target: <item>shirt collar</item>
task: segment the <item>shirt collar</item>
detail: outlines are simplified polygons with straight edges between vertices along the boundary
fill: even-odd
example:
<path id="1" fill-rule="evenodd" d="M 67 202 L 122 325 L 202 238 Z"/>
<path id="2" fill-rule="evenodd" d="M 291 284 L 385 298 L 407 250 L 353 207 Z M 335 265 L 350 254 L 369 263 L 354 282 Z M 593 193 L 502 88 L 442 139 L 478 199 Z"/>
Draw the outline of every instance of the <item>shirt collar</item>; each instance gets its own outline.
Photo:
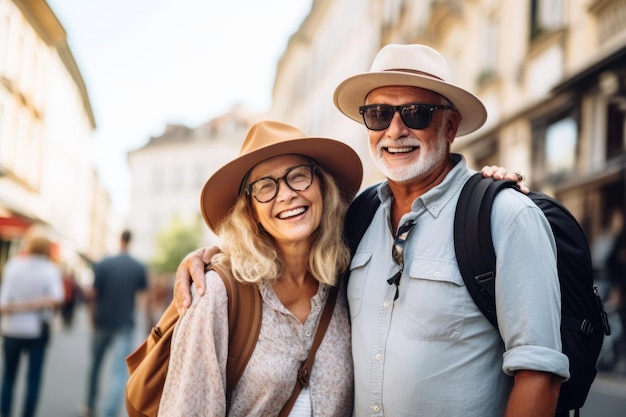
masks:
<path id="1" fill-rule="evenodd" d="M 461 154 L 452 153 L 450 157 L 454 165 L 450 172 L 446 176 L 441 183 L 418 198 L 412 204 L 412 211 L 417 212 L 422 207 L 436 218 L 443 209 L 458 192 L 463 185 L 473 173 L 467 166 L 466 161 Z M 393 197 L 387 181 L 384 181 L 378 188 L 377 193 L 384 207 L 390 207 Z"/>

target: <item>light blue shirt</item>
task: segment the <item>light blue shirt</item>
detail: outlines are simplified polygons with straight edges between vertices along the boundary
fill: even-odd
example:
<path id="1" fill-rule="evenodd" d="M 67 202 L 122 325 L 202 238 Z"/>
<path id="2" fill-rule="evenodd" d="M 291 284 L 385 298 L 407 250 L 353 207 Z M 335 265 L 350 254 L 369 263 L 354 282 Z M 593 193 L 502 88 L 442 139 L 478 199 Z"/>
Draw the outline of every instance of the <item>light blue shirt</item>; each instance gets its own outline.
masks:
<path id="1" fill-rule="evenodd" d="M 413 218 L 417 224 L 408 237 L 404 253 L 405 268 L 400 281 L 398 299 L 394 301 L 396 286 L 386 283 L 399 269 L 390 256 L 395 232 L 390 229 L 390 207 L 393 198 L 387 184 L 383 183 L 377 191 L 382 203 L 364 236 L 352 261 L 348 295 L 352 324 L 352 337 L 355 379 L 355 416 L 494 417 L 503 415 L 513 382 L 512 373 L 521 369 L 545 371 L 569 378 L 568 358 L 561 352 L 560 327 L 560 294 L 556 263 L 556 248 L 549 224 L 540 209 L 526 196 L 514 190 L 506 190 L 497 196 L 492 213 L 492 233 L 497 256 L 496 298 L 500 334 L 477 308 L 465 286 L 456 261 L 453 240 L 453 223 L 457 200 L 463 185 L 473 173 L 460 155 L 453 155 L 456 165 L 442 183 L 414 201 L 411 212 L 404 215 L 400 223 Z"/>

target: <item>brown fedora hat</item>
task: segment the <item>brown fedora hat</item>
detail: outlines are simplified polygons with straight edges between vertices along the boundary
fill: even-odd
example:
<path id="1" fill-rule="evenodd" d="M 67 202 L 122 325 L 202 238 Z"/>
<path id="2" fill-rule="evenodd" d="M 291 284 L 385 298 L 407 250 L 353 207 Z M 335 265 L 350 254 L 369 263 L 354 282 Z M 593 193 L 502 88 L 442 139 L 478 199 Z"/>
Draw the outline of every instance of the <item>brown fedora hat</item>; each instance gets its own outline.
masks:
<path id="1" fill-rule="evenodd" d="M 391 44 L 382 48 L 376 56 L 369 72 L 356 75 L 348 78 L 338 85 L 334 93 L 334 102 L 337 108 L 348 117 L 358 122 L 364 123 L 359 112 L 359 107 L 365 104 L 366 96 L 374 89 L 387 86 L 414 86 L 435 92 L 447 98 L 459 112 L 463 116 L 456 135 L 460 136 L 473 132 L 482 126 L 487 118 L 487 111 L 481 100 L 468 91 L 450 83 L 450 72 L 446 61 L 443 56 L 433 49 L 427 46 L 418 44 L 404 45 Z"/>
<path id="2" fill-rule="evenodd" d="M 352 148 L 344 143 L 333 139 L 312 137 L 308 137 L 301 131 L 294 127 L 283 123 L 272 121 L 262 121 L 253 125 L 249 131 L 243 143 L 238 157 L 225 165 L 213 174 L 206 182 L 201 193 L 200 203 L 202 216 L 213 232 L 235 203 L 241 191 L 241 183 L 247 173 L 260 162 L 276 156 L 288 154 L 296 154 L 303 155 L 312 159 L 336 179 L 338 185 L 348 200 L 352 199 L 360 187 L 362 179 L 363 170 L 360 158 Z"/>

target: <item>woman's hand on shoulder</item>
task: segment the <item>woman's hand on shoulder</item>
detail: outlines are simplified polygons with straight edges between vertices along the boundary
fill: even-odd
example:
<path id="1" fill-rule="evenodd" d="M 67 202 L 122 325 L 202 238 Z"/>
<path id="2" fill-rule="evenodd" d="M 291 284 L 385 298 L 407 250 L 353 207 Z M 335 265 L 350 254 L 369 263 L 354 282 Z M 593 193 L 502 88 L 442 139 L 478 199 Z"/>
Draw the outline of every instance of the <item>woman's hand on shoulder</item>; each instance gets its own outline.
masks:
<path id="1" fill-rule="evenodd" d="M 491 166 L 484 166 L 481 170 L 482 175 L 485 177 L 492 177 L 497 180 L 501 180 L 504 179 L 514 181 L 523 193 L 527 194 L 530 192 L 529 188 L 522 184 L 524 177 L 519 171 L 515 171 L 511 173 L 507 172 L 506 168 L 493 165 Z"/>
<path id="2" fill-rule="evenodd" d="M 197 292 L 200 296 L 204 295 L 205 289 L 205 272 L 206 268 L 213 256 L 220 252 L 218 247 L 213 246 L 211 247 L 198 249 L 186 255 L 178 266 L 176 273 L 174 287 L 174 299 L 179 315 L 183 316 L 191 304 L 192 300 L 191 295 L 191 283 L 193 282 Z"/>

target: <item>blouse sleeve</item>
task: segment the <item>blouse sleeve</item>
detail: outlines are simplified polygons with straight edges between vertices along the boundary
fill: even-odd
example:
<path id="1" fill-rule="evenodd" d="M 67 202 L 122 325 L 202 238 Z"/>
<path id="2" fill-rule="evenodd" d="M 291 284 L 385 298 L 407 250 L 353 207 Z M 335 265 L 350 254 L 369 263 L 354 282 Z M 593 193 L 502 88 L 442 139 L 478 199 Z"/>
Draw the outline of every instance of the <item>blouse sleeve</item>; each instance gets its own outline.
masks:
<path id="1" fill-rule="evenodd" d="M 216 272 L 210 271 L 205 275 L 206 289 L 205 296 L 199 297 L 192 285 L 192 304 L 188 311 L 177 323 L 173 334 L 168 372 L 160 404 L 158 415 L 168 417 L 197 415 L 208 416 L 226 416 L 226 401 L 225 397 L 226 381 L 226 366 L 228 351 L 228 310 L 227 295 L 223 282 Z"/>

